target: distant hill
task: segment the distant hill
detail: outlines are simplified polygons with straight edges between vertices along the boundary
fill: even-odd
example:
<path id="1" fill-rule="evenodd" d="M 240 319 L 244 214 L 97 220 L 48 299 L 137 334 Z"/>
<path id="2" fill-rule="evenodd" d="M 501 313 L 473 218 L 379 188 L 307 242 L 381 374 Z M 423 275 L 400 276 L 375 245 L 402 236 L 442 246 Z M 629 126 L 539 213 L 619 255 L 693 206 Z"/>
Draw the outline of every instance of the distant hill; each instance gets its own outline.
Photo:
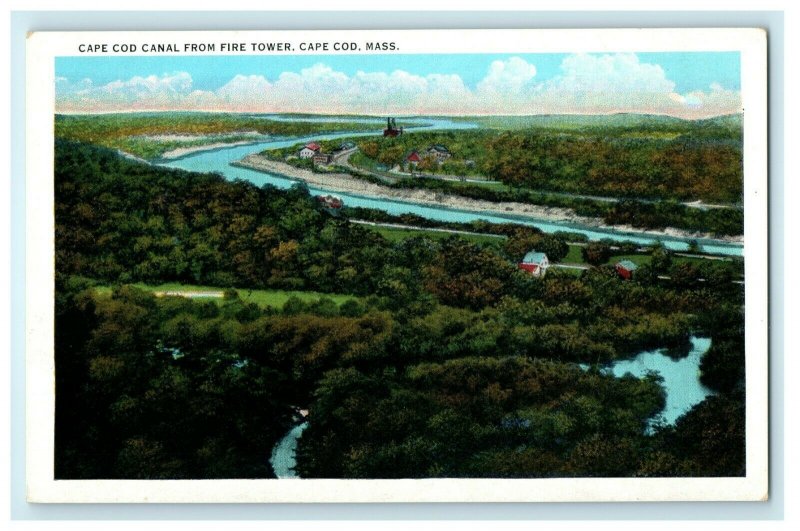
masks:
<path id="1" fill-rule="evenodd" d="M 605 128 L 623 129 L 632 128 L 655 129 L 682 129 L 696 125 L 707 125 L 720 126 L 728 128 L 742 128 L 742 118 L 739 114 L 722 116 L 703 120 L 687 120 L 671 116 L 642 114 L 619 113 L 608 115 L 547 115 L 466 117 L 462 119 L 478 123 L 484 127 L 500 129 L 520 129 L 535 128 L 560 129 L 567 130 Z"/>
<path id="2" fill-rule="evenodd" d="M 740 129 L 743 125 L 743 114 L 730 114 L 696 121 L 697 124 L 712 125 L 726 127 L 730 127 Z"/>

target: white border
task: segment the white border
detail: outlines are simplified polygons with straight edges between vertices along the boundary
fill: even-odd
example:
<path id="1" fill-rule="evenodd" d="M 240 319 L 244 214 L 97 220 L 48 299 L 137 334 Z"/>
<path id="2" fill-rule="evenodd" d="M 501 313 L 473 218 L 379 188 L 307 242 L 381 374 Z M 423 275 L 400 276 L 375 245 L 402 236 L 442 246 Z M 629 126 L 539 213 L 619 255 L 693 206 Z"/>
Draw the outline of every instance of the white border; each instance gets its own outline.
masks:
<path id="1" fill-rule="evenodd" d="M 760 29 L 703 29 L 571 30 L 430 30 L 226 32 L 105 32 L 33 33 L 27 43 L 27 104 L 26 295 L 26 435 L 27 499 L 32 502 L 218 502 L 235 503 L 266 502 L 466 502 L 633 501 L 741 501 L 766 499 L 768 486 L 767 335 L 768 282 L 767 241 L 766 34 Z M 491 53 L 705 51 L 737 51 L 741 52 L 742 99 L 745 112 L 745 262 L 746 280 L 747 476 L 743 478 L 524 479 L 331 480 L 54 481 L 53 476 L 54 366 L 53 354 L 54 248 L 53 182 L 54 60 L 57 56 L 77 55 L 77 44 L 88 42 L 129 43 L 234 41 L 245 37 L 252 41 L 393 40 L 399 44 L 399 53 Z"/>

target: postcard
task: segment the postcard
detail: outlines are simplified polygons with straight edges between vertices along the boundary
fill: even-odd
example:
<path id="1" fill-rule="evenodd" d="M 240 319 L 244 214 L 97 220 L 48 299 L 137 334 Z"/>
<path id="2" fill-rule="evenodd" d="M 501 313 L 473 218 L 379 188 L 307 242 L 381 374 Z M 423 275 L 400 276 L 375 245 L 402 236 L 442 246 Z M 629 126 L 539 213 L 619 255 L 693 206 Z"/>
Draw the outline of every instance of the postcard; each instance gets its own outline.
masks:
<path id="1" fill-rule="evenodd" d="M 26 436 L 28 501 L 41 503 L 134 502 L 475 502 L 764 500 L 768 498 L 766 33 L 760 29 L 130 32 L 41 32 L 29 34 L 27 46 L 27 249 Z"/>

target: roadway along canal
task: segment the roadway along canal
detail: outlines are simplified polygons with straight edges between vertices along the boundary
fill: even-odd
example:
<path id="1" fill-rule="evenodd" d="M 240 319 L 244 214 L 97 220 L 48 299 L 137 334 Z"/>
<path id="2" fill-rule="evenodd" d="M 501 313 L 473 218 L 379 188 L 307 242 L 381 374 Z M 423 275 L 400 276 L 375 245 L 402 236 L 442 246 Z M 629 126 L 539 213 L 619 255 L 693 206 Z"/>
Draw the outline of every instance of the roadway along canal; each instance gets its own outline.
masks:
<path id="1" fill-rule="evenodd" d="M 643 245 L 654 244 L 655 237 L 638 233 L 599 229 L 571 223 L 560 223 L 505 215 L 498 213 L 491 215 L 484 213 L 418 204 L 396 200 L 367 197 L 327 190 L 321 187 L 309 187 L 312 194 L 323 194 L 333 193 L 342 198 L 347 206 L 362 207 L 382 210 L 394 215 L 409 213 L 436 220 L 466 223 L 481 219 L 496 223 L 517 223 L 534 226 L 545 232 L 568 231 L 584 234 L 591 240 L 609 239 L 620 242 L 627 241 Z M 159 162 L 159 165 L 198 172 L 217 172 L 230 180 L 241 179 L 260 186 L 268 183 L 285 190 L 298 182 L 288 178 L 231 165 L 249 155 L 266 150 L 288 147 L 303 142 L 359 136 L 375 136 L 375 131 L 361 133 L 346 132 L 286 139 L 276 139 L 264 142 L 196 152 L 178 159 Z M 710 239 L 697 239 L 706 253 L 736 256 L 742 256 L 743 245 Z M 464 129 L 475 128 L 474 124 L 443 119 L 418 119 L 417 123 L 426 124 L 425 130 L 446 129 Z M 670 249 L 681 251 L 688 250 L 688 243 L 686 239 L 666 235 L 658 238 Z"/>

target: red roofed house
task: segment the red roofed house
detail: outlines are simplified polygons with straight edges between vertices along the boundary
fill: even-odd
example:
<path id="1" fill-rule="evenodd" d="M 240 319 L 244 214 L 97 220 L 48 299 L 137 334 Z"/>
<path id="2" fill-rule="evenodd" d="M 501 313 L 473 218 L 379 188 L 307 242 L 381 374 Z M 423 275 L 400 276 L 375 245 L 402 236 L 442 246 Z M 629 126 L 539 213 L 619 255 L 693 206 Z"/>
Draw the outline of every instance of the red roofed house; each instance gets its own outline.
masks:
<path id="1" fill-rule="evenodd" d="M 417 165 L 421 162 L 422 158 L 416 150 L 412 150 L 405 159 L 406 166 L 408 171 L 413 175 Z"/>
<path id="2" fill-rule="evenodd" d="M 300 158 L 312 158 L 321 151 L 321 147 L 318 143 L 313 142 L 306 145 L 300 150 L 299 155 Z"/>
<path id="3" fill-rule="evenodd" d="M 633 276 L 634 272 L 637 268 L 636 264 L 629 260 L 623 260 L 615 264 L 615 268 L 620 277 L 626 280 L 630 280 Z"/>
<path id="4" fill-rule="evenodd" d="M 531 251 L 526 254 L 521 263 L 518 264 L 518 268 L 528 272 L 533 276 L 538 277 L 542 277 L 544 276 L 549 265 L 549 261 L 545 253 Z"/>

